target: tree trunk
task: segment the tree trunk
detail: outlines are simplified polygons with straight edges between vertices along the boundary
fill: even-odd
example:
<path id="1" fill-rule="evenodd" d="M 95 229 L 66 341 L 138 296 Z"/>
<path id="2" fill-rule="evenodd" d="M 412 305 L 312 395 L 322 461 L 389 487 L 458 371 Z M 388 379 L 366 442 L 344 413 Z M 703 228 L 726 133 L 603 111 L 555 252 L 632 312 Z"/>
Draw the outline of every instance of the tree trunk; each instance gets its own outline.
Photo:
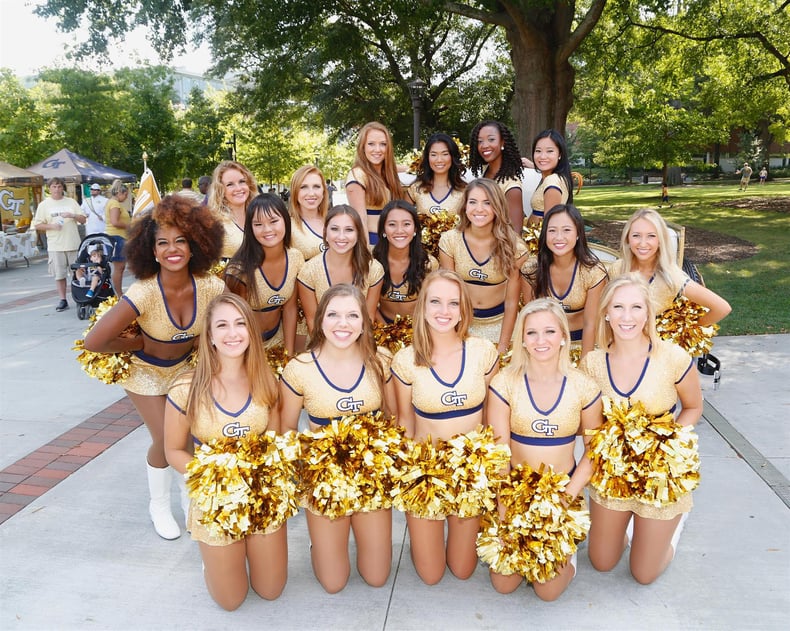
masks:
<path id="1" fill-rule="evenodd" d="M 564 136 L 567 117 L 573 103 L 573 89 L 575 78 L 575 71 L 568 61 L 560 62 L 555 61 L 556 56 L 546 41 L 528 36 L 518 30 L 514 24 L 506 29 L 507 38 L 511 46 L 511 58 L 514 69 L 514 93 L 511 107 L 519 148 L 523 155 L 529 156 L 533 138 L 540 132 L 549 128 L 554 128 Z"/>

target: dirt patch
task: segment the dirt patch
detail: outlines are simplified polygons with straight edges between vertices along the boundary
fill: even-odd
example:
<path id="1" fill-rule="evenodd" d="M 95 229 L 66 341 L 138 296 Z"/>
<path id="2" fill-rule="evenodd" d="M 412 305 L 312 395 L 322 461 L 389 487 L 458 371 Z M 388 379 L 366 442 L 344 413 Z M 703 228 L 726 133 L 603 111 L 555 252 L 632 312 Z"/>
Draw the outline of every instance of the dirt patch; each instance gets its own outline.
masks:
<path id="1" fill-rule="evenodd" d="M 717 203 L 717 206 L 732 208 L 738 208 L 785 213 L 790 213 L 790 197 L 773 197 L 769 198 L 759 197 L 747 197 L 729 201 Z"/>
<path id="2" fill-rule="evenodd" d="M 688 260 L 698 264 L 731 261 L 749 258 L 757 253 L 757 246 L 751 242 L 721 233 L 686 226 L 685 235 L 685 246 L 684 257 Z M 595 221 L 592 230 L 587 233 L 588 240 L 602 244 L 619 251 L 619 244 L 625 221 Z M 739 207 L 742 200 L 737 202 L 727 203 L 723 205 Z M 755 208 L 754 204 L 743 207 Z M 776 210 L 780 212 L 789 212 L 786 210 Z M 760 199 L 766 202 L 771 200 Z"/>

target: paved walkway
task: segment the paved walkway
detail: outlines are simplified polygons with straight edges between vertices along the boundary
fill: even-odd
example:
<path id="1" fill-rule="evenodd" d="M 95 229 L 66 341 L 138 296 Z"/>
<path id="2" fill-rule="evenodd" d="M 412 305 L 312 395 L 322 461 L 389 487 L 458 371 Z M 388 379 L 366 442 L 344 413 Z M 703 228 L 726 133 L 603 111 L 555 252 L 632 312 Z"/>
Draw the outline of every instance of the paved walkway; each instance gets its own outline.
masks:
<path id="1" fill-rule="evenodd" d="M 654 585 L 644 587 L 630 579 L 625 559 L 608 575 L 593 571 L 582 548 L 576 579 L 558 603 L 543 603 L 525 586 L 507 597 L 494 592 L 482 565 L 468 582 L 447 576 L 435 587 L 422 585 L 411 564 L 403 515 L 394 514 L 392 575 L 385 588 L 368 588 L 354 571 L 346 590 L 334 596 L 325 594 L 311 574 L 305 521 L 301 514 L 289 521 L 289 580 L 283 596 L 275 602 L 264 602 L 253 594 L 234 614 L 221 611 L 208 597 L 201 576 L 198 546 L 186 537 L 168 543 L 156 536 L 147 517 L 144 463 L 147 434 L 120 388 L 103 385 L 83 375 L 70 348 L 85 328 L 73 308 L 56 314 L 56 295 L 41 258 L 27 267 L 17 265 L 0 272 L 0 629 L 261 629 L 503 629 L 507 628 L 610 629 L 785 629 L 790 606 L 790 512 L 787 505 L 790 464 L 789 395 L 785 370 L 790 363 L 790 335 L 720 338 L 714 350 L 722 361 L 721 386 L 714 392 L 711 378 L 705 378 L 706 412 L 699 426 L 703 478 L 674 563 Z"/>

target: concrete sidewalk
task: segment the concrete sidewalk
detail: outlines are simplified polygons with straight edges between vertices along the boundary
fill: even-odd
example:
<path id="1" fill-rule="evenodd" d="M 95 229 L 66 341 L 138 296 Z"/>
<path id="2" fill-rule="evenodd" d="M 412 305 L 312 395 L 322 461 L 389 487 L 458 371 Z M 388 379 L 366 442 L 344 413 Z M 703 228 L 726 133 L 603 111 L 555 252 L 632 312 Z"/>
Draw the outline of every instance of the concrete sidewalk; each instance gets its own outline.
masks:
<path id="1" fill-rule="evenodd" d="M 252 593 L 237 612 L 225 613 L 209 598 L 201 575 L 198 545 L 185 536 L 169 543 L 156 536 L 148 518 L 144 460 L 148 437 L 119 386 L 106 386 L 84 376 L 70 349 L 85 327 L 73 308 L 56 314 L 56 294 L 42 259 L 0 271 L 0 487 L 0 503 L 14 513 L 0 524 L 0 629 L 263 629 L 494 629 L 517 628 L 600 629 L 786 629 L 790 606 L 790 512 L 781 497 L 787 497 L 790 471 L 790 432 L 785 421 L 790 405 L 784 370 L 790 363 L 790 334 L 717 339 L 714 352 L 723 361 L 720 388 L 714 392 L 711 378 L 704 378 L 706 413 L 698 427 L 703 478 L 673 564 L 655 584 L 641 587 L 631 579 L 625 558 L 610 574 L 597 573 L 588 562 L 584 545 L 578 557 L 578 576 L 557 603 L 543 603 L 525 586 L 506 597 L 491 589 L 486 569 L 482 565 L 467 582 L 448 575 L 435 587 L 424 586 L 412 567 L 403 515 L 393 512 L 393 568 L 387 586 L 377 589 L 366 586 L 354 570 L 345 591 L 328 596 L 312 576 L 304 515 L 289 520 L 289 580 L 281 599 L 267 603 Z M 23 481 L 31 474 L 6 472 L 34 463 L 54 476 L 46 489 Z"/>

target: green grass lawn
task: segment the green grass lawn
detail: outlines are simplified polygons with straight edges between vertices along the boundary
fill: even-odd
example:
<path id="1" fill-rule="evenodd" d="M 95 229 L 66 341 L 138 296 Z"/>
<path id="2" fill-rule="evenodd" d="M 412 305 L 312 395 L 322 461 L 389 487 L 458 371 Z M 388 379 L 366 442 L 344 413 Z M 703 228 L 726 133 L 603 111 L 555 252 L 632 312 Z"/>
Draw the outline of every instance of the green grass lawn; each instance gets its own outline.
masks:
<path id="1" fill-rule="evenodd" d="M 708 287 L 729 301 L 734 311 L 720 323 L 720 335 L 739 335 L 773 333 L 790 333 L 790 181 L 768 183 L 764 186 L 751 185 L 747 193 L 739 192 L 733 183 L 674 186 L 669 191 L 671 207 L 664 206 L 660 211 L 667 220 L 683 225 L 736 236 L 758 245 L 758 255 L 743 260 L 702 265 L 700 270 Z M 585 218 L 591 220 L 626 220 L 637 208 L 658 206 L 660 202 L 660 185 L 647 185 L 586 187 L 573 199 Z M 785 197 L 787 202 L 784 211 L 723 207 L 717 203 L 746 198 Z"/>

